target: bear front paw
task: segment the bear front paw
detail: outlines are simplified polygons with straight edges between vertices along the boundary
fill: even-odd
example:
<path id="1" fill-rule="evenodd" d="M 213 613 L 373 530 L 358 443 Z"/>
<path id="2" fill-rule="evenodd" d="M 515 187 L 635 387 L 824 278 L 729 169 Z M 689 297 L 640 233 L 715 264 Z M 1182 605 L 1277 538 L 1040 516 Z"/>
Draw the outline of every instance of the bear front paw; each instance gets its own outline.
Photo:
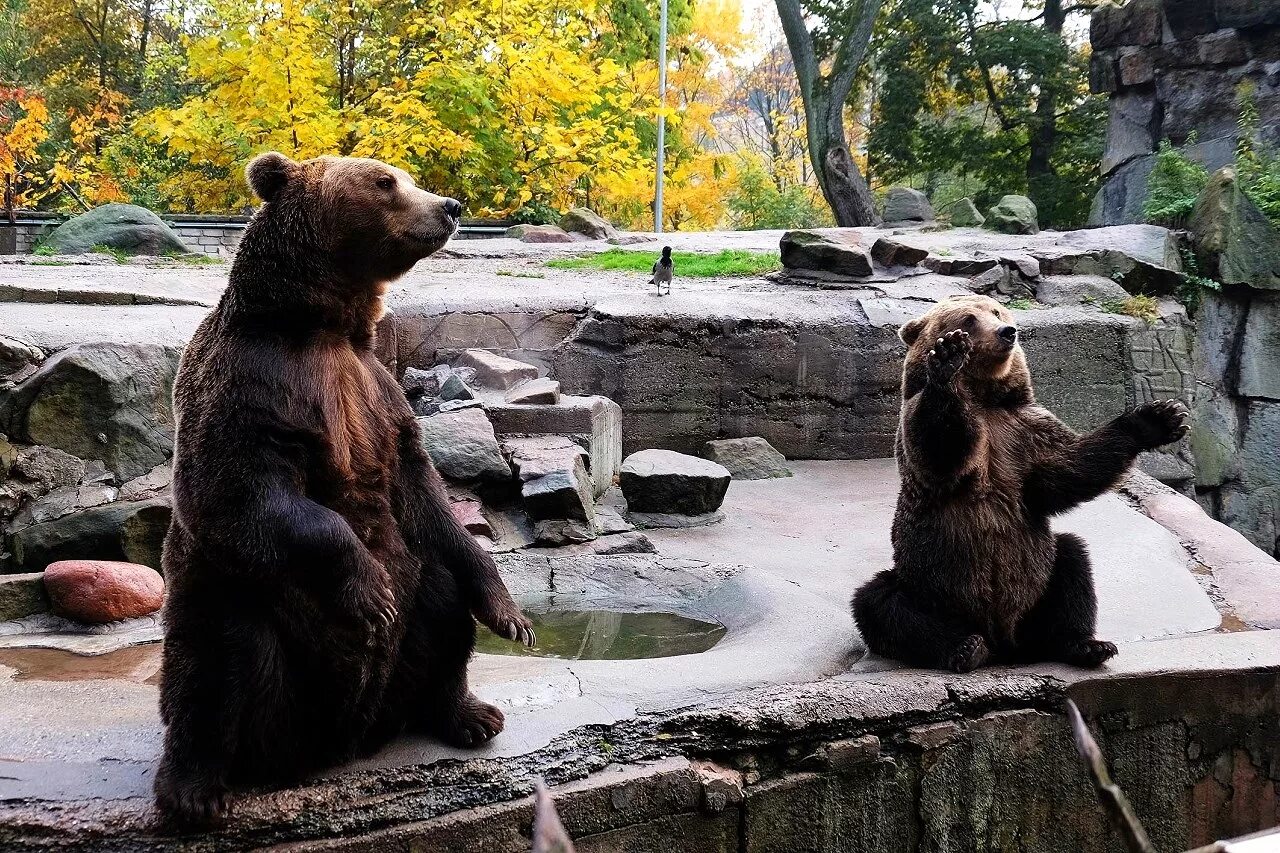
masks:
<path id="1" fill-rule="evenodd" d="M 1142 450 L 1149 450 L 1178 441 L 1189 432 L 1189 412 L 1185 405 L 1175 399 L 1141 404 L 1129 414 L 1126 425 Z"/>
<path id="2" fill-rule="evenodd" d="M 966 673 L 974 670 L 987 663 L 990 657 L 990 651 L 984 637 L 978 634 L 972 634 L 959 643 L 952 651 L 948 658 L 947 664 L 948 668 L 957 673 Z"/>
<path id="3" fill-rule="evenodd" d="M 373 566 L 347 580 L 342 591 L 343 606 L 372 643 L 376 632 L 390 627 L 396 620 L 398 613 L 395 596 L 390 584 L 389 574 L 380 566 Z"/>
<path id="4" fill-rule="evenodd" d="M 967 332 L 957 329 L 946 334 L 938 339 L 930 351 L 926 362 L 930 380 L 936 383 L 944 384 L 950 381 L 963 367 L 967 361 L 972 350 L 972 342 Z"/>
<path id="5" fill-rule="evenodd" d="M 163 822 L 183 826 L 207 826 L 218 822 L 229 811 L 228 788 L 212 774 L 196 769 L 177 770 L 166 760 L 158 771 L 155 783 L 156 806 Z"/>
<path id="6" fill-rule="evenodd" d="M 531 648 L 536 646 L 536 637 L 530 621 L 508 596 L 503 600 L 487 600 L 474 613 L 477 620 L 488 628 L 496 635 Z"/>

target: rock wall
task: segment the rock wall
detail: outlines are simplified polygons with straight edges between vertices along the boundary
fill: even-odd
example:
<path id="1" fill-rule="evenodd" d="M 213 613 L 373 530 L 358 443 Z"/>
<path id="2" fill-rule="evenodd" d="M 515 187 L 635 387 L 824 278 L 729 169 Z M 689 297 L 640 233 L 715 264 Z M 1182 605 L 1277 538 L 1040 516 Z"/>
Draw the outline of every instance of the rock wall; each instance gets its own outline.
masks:
<path id="1" fill-rule="evenodd" d="M 1237 142 L 1238 96 L 1242 88 L 1252 90 L 1261 120 L 1262 139 L 1280 144 L 1280 0 L 1131 0 L 1124 6 L 1105 6 L 1095 12 L 1091 24 L 1092 59 L 1090 82 L 1092 92 L 1110 94 L 1110 110 L 1102 169 L 1104 181 L 1094 203 L 1090 224 L 1108 225 L 1143 221 L 1142 208 L 1159 141 L 1166 139 L 1212 171 L 1232 162 Z"/>

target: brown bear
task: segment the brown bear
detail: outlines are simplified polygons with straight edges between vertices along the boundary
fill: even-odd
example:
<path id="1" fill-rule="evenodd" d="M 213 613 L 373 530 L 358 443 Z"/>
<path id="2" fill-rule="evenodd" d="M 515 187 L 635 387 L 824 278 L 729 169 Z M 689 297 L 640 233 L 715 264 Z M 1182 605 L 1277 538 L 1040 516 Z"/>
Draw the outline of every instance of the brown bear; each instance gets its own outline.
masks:
<path id="1" fill-rule="evenodd" d="M 1095 638 L 1096 599 L 1087 549 L 1079 536 L 1051 531 L 1049 519 L 1105 492 L 1118 482 L 1140 452 L 1176 441 L 1187 433 L 1187 410 L 1175 400 L 1143 404 L 1089 434 L 1078 435 L 1035 401 L 1028 368 L 1009 309 L 986 296 L 959 296 L 943 302 L 901 328 L 900 336 L 909 347 L 903 371 L 901 415 L 894 449 L 902 483 L 891 533 L 895 564 L 859 588 L 851 601 L 855 620 L 870 651 L 915 665 L 966 672 L 992 661 L 1057 661 L 1085 667 L 1099 666 L 1116 653 L 1115 645 Z"/>
<path id="2" fill-rule="evenodd" d="M 246 169 L 249 184 L 263 203 L 245 230 L 221 302 L 200 326 L 182 358 L 173 393 L 177 427 L 173 484 L 174 512 L 162 559 L 168 585 L 160 705 L 167 733 L 154 788 L 161 814 L 184 821 L 205 821 L 223 813 L 229 786 L 284 784 L 377 747 L 403 729 L 429 733 L 455 746 L 475 746 L 501 731 L 504 715 L 469 692 L 466 675 L 477 620 L 504 637 L 532 645 L 535 637 L 488 556 L 453 516 L 403 392 L 372 352 L 386 285 L 445 244 L 459 226 L 461 203 L 418 189 L 408 173 L 373 160 L 324 157 L 299 163 L 272 152 L 255 158 Z"/>

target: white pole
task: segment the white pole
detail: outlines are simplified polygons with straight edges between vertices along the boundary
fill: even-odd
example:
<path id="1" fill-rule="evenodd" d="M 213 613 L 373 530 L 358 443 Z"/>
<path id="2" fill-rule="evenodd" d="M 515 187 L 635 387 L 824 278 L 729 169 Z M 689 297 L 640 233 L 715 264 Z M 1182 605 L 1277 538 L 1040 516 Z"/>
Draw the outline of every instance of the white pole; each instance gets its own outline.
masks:
<path id="1" fill-rule="evenodd" d="M 659 86 L 660 110 L 658 118 L 657 136 L 656 186 L 654 212 L 654 233 L 661 233 L 663 229 L 663 201 L 665 142 L 666 75 L 667 67 L 667 36 L 668 0 L 660 0 L 659 67 Z"/>

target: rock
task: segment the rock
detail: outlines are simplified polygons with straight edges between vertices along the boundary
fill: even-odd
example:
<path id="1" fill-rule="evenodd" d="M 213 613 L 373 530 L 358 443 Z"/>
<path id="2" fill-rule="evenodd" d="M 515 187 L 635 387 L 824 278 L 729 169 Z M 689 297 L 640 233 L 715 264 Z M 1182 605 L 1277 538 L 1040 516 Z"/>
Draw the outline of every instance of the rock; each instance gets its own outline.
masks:
<path id="1" fill-rule="evenodd" d="M 575 443 L 586 448 L 590 461 L 589 466 L 596 494 L 601 495 L 612 485 L 622 462 L 622 412 L 617 403 L 605 397 L 563 395 L 557 405 L 490 403 L 486 407 L 495 430 L 501 436 L 571 437 Z"/>
<path id="2" fill-rule="evenodd" d="M 1155 78 L 1155 68 L 1152 51 L 1145 49 L 1136 49 L 1121 54 L 1118 62 L 1120 82 L 1123 86 L 1129 87 L 1149 83 Z"/>
<path id="3" fill-rule="evenodd" d="M 1196 41 L 1200 63 L 1207 66 L 1218 65 L 1236 65 L 1246 63 L 1249 58 L 1247 49 L 1239 34 L 1235 30 L 1228 29 L 1206 35 Z"/>
<path id="4" fill-rule="evenodd" d="M 16 383 L 23 381 L 35 372 L 40 362 L 44 361 L 45 355 L 41 349 L 33 344 L 0 333 L 0 379 Z"/>
<path id="5" fill-rule="evenodd" d="M 179 356 L 178 349 L 156 345 L 92 343 L 73 346 L 46 359 L 34 375 L 15 390 L 10 402 L 15 436 L 29 443 L 54 447 L 84 459 L 101 459 L 121 480 L 133 479 L 171 458 L 174 426 L 170 399 Z"/>
<path id="6" fill-rule="evenodd" d="M 922 222 L 934 220 L 935 216 L 927 197 L 923 192 L 907 187 L 892 187 L 886 193 L 882 217 L 886 223 L 907 222 L 915 221 Z"/>
<path id="7" fill-rule="evenodd" d="M 120 487 L 119 494 L 119 500 L 137 500 L 153 497 L 170 487 L 172 480 L 172 463 L 167 463 L 158 466 L 148 473 L 127 482 Z"/>
<path id="8" fill-rule="evenodd" d="M 1038 279 L 1041 275 L 1042 271 L 1040 263 L 1037 259 L 1028 254 L 1013 252 L 1005 252 L 1001 251 L 996 253 L 997 257 L 1001 263 L 1015 273 L 1026 279 Z"/>
<path id="9" fill-rule="evenodd" d="M 1190 447 L 1196 462 L 1195 483 L 1197 487 L 1216 488 L 1231 480 L 1237 479 L 1239 472 L 1236 462 L 1238 438 L 1241 432 L 1237 402 L 1227 395 L 1211 389 L 1209 393 L 1197 393 L 1189 437 Z"/>
<path id="10" fill-rule="evenodd" d="M 991 208 L 988 218 L 988 227 L 1005 233 L 1022 234 L 1039 234 L 1038 213 L 1033 202 L 1025 196 L 1011 194 L 1003 196 L 997 204 Z"/>
<path id="11" fill-rule="evenodd" d="M 442 379 L 438 372 L 409 367 L 405 371 L 400 383 L 408 399 L 413 400 L 424 397 L 430 398 L 436 396 L 440 391 Z"/>
<path id="12" fill-rule="evenodd" d="M 560 383 L 548 378 L 537 378 L 526 382 L 507 391 L 504 398 L 507 403 L 522 405 L 535 404 L 546 404 L 553 405 L 558 403 L 561 395 Z"/>
<path id="13" fill-rule="evenodd" d="M 23 508 L 12 520 L 8 527 L 10 533 L 32 525 L 52 521 L 75 512 L 112 502 L 118 497 L 118 491 L 114 486 L 102 484 L 90 484 L 86 485 L 66 486 L 54 490 Z"/>
<path id="14" fill-rule="evenodd" d="M 976 227 L 984 225 L 985 219 L 976 207 L 971 198 L 965 197 L 952 204 L 948 209 L 948 215 L 952 225 L 958 227 Z"/>
<path id="15" fill-rule="evenodd" d="M 785 457 L 760 436 L 707 441 L 702 452 L 704 457 L 721 465 L 729 471 L 733 479 L 748 480 L 789 477 L 793 474 L 787 465 Z"/>
<path id="16" fill-rule="evenodd" d="M 422 433 L 422 445 L 441 474 L 453 480 L 466 481 L 480 478 L 505 480 L 511 478 L 511 469 L 500 451 L 492 425 L 482 409 L 473 407 L 454 411 L 444 411 L 433 416 L 416 418 Z"/>
<path id="17" fill-rule="evenodd" d="M 586 467 L 587 453 L 578 445 L 563 436 L 541 436 L 508 439 L 503 443 L 511 458 L 511 464 L 522 483 L 521 491 L 524 507 L 530 519 L 573 519 L 589 523 L 594 536 L 594 488 Z"/>
<path id="18" fill-rule="evenodd" d="M 556 557 L 565 556 L 592 555 L 601 556 L 631 554 L 650 554 L 657 553 L 656 545 L 645 534 L 629 529 L 629 531 L 613 535 L 601 536 L 590 542 L 571 544 L 556 553 Z"/>
<path id="19" fill-rule="evenodd" d="M 942 256 L 935 256 L 931 255 L 922 263 L 925 267 L 940 274 L 967 277 L 977 276 L 999 265 L 999 260 L 994 257 L 978 257 L 954 255 Z"/>
<path id="20" fill-rule="evenodd" d="M 578 207 L 571 209 L 563 215 L 559 223 L 559 227 L 567 232 L 582 234 L 593 240 L 605 240 L 617 237 L 617 231 L 609 222 L 588 208 Z"/>
<path id="21" fill-rule="evenodd" d="M 538 368 L 534 366 L 495 354 L 486 350 L 478 349 L 470 349 L 463 352 L 455 361 L 455 366 L 468 367 L 475 370 L 475 382 L 479 387 L 500 390 L 510 389 L 526 381 L 538 378 Z"/>
<path id="22" fill-rule="evenodd" d="M 1215 9 L 1219 26 L 1225 28 L 1244 28 L 1268 25 L 1280 25 L 1280 5 L 1272 0 L 1216 0 Z"/>
<path id="23" fill-rule="evenodd" d="M 1143 46 L 1160 44 L 1163 23 L 1160 0 L 1133 0 L 1122 6 L 1103 5 L 1095 11 L 1090 21 L 1090 41 L 1094 50 L 1133 45 Z"/>
<path id="24" fill-rule="evenodd" d="M 1268 294 L 1254 299 L 1249 309 L 1242 342 L 1239 348 L 1238 391 L 1242 396 L 1280 400 L 1280 294 Z"/>
<path id="25" fill-rule="evenodd" d="M 18 450 L 11 466 L 10 474 L 15 478 L 20 478 L 32 484 L 43 493 L 59 487 L 77 484 L 83 479 L 87 471 L 86 463 L 78 458 L 55 448 L 42 446 L 31 446 Z"/>
<path id="26" fill-rule="evenodd" d="M 450 373 L 441 385 L 437 396 L 442 400 L 447 401 L 470 400 L 476 399 L 476 395 L 456 373 Z"/>
<path id="27" fill-rule="evenodd" d="M 1200 35 L 1210 33 L 1218 29 L 1218 23 L 1213 8 L 1214 4 L 1205 0 L 1163 0 L 1165 18 L 1175 39 L 1179 41 L 1188 40 Z"/>
<path id="28" fill-rule="evenodd" d="M 155 214 L 145 208 L 134 205 L 113 203 L 103 205 L 66 221 L 45 236 L 43 242 L 59 254 L 82 254 L 92 252 L 96 247 L 104 246 L 134 255 L 186 254 L 189 250 L 179 237 Z"/>
<path id="29" fill-rule="evenodd" d="M 1157 140 L 1153 135 L 1153 128 L 1158 126 L 1158 122 L 1152 120 L 1158 105 L 1153 92 L 1142 90 L 1130 90 L 1115 95 L 1110 100 L 1105 145 L 1101 168 L 1103 174 L 1109 174 L 1122 165 L 1140 156 L 1155 152 Z"/>
<path id="30" fill-rule="evenodd" d="M 557 226 L 549 225 L 518 224 L 507 229 L 505 236 L 527 243 L 547 244 L 554 243 L 575 243 L 574 237 Z"/>
<path id="31" fill-rule="evenodd" d="M 555 546 L 585 543 L 594 540 L 596 535 L 593 528 L 587 523 L 579 520 L 559 519 L 544 519 L 536 522 L 534 526 L 534 533 L 535 541 L 541 544 Z"/>
<path id="32" fill-rule="evenodd" d="M 484 408 L 484 403 L 481 399 L 471 399 L 449 400 L 438 403 L 435 411 L 429 413 L 434 414 L 441 412 L 447 412 L 456 411 L 469 408 Z"/>
<path id="33" fill-rule="evenodd" d="M 17 574 L 0 574 L 0 622 L 24 618 L 34 614 L 47 612 L 49 608 L 49 601 L 44 589 L 43 576 L 40 572 Z"/>
<path id="34" fill-rule="evenodd" d="M 818 230 L 796 230 L 785 232 L 780 241 L 781 260 L 788 272 L 799 273 L 809 272 L 833 274 L 848 277 L 866 277 L 873 273 L 871 256 L 866 246 L 861 243 L 857 232 L 834 229 Z"/>
<path id="35" fill-rule="evenodd" d="M 620 484 L 631 513 L 655 513 L 697 515 L 712 513 L 718 510 L 728 490 L 731 474 L 725 467 L 709 460 L 661 449 L 650 449 L 631 454 L 623 462 L 620 472 Z"/>
<path id="36" fill-rule="evenodd" d="M 1244 194 L 1238 186 L 1234 168 L 1226 167 L 1213 174 L 1208 184 L 1197 199 L 1189 225 L 1198 251 L 1215 259 L 1209 274 L 1227 284 L 1242 284 L 1259 289 L 1280 290 L 1280 232 Z"/>
<path id="37" fill-rule="evenodd" d="M 902 266 L 911 267 L 918 265 L 929 255 L 928 250 L 918 248 L 884 237 L 880 237 L 873 243 L 871 251 L 872 258 L 878 263 L 886 267 Z"/>
<path id="38" fill-rule="evenodd" d="M 469 533 L 492 538 L 493 532 L 490 524 L 483 512 L 483 504 L 477 500 L 450 501 L 450 511 Z"/>
<path id="39" fill-rule="evenodd" d="M 44 581 L 52 612 L 56 615 L 82 622 L 97 624 L 144 616 L 159 611 L 164 599 L 164 582 L 159 573 L 145 565 L 103 560 L 64 560 L 49 565 L 44 574 Z"/>
<path id="40" fill-rule="evenodd" d="M 1046 276 L 1036 283 L 1036 301 L 1051 306 L 1076 306 L 1084 304 L 1127 299 L 1129 294 L 1123 287 L 1110 279 L 1099 276 Z"/>
<path id="41" fill-rule="evenodd" d="M 724 513 L 718 511 L 694 515 L 690 515 L 679 513 L 660 513 L 630 512 L 628 517 L 638 529 L 678 529 L 693 528 L 712 525 L 724 521 Z"/>

